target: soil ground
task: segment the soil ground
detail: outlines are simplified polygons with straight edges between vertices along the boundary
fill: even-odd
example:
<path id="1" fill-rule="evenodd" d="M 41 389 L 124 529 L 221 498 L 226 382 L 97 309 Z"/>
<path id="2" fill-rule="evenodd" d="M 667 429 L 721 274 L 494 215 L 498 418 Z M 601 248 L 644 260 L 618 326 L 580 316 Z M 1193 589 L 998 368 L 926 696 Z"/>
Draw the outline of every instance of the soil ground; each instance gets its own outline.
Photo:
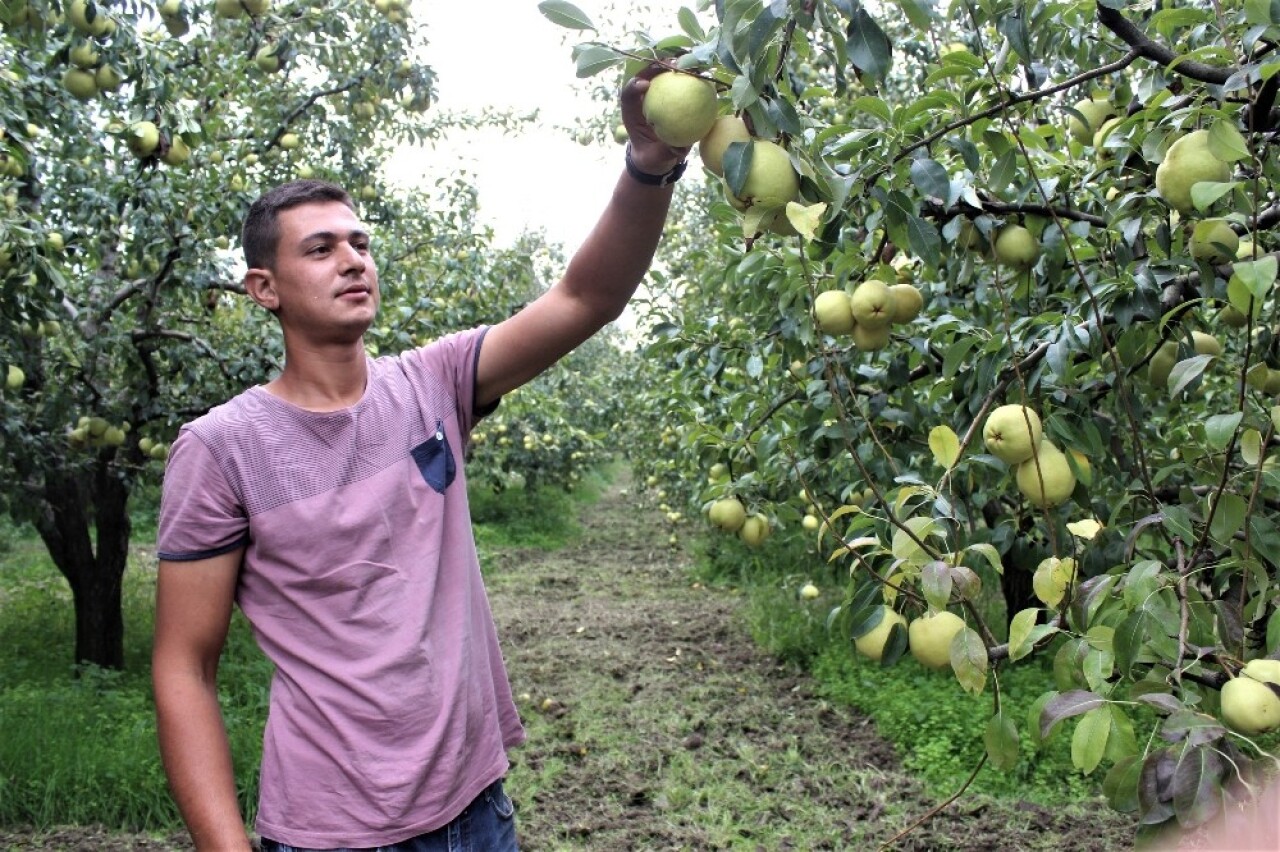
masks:
<path id="1" fill-rule="evenodd" d="M 571 850 L 855 850 L 887 848 L 902 850 L 1108 850 L 1130 848 L 1134 826 L 1099 803 L 1050 809 L 1029 803 L 963 797 L 902 837 L 898 834 L 941 802 L 901 769 L 894 749 L 857 710 L 824 702 L 807 675 L 779 664 L 752 642 L 742 618 L 740 594 L 691 582 L 688 555 L 670 546 L 660 512 L 640 506 L 621 481 L 609 487 L 600 501 L 582 509 L 582 538 L 561 551 L 507 550 L 482 553 L 493 609 L 530 741 L 515 752 L 507 789 L 516 803 L 522 847 L 527 852 Z M 189 848 L 181 836 L 162 838 L 115 834 L 96 827 L 73 827 L 31 835 L 0 831 L 0 850 L 34 849 L 85 852 L 165 851 Z"/>

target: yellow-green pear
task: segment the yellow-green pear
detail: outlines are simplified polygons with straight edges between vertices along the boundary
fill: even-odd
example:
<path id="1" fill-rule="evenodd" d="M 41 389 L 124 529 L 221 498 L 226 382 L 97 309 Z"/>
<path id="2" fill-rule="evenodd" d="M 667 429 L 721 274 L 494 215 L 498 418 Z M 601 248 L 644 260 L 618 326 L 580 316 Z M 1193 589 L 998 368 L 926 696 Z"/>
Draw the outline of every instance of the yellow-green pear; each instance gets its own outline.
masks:
<path id="1" fill-rule="evenodd" d="M 848 334 L 854 328 L 854 319 L 851 312 L 849 294 L 842 290 L 829 290 L 821 293 L 815 298 L 814 307 L 815 320 L 819 330 L 828 335 Z"/>
<path id="2" fill-rule="evenodd" d="M 1081 116 L 1071 115 L 1068 122 L 1068 130 L 1073 137 L 1083 145 L 1093 144 L 1095 133 L 1106 119 L 1116 115 L 1116 108 L 1109 99 L 1098 97 L 1078 101 L 1074 106 L 1074 110 Z"/>
<path id="3" fill-rule="evenodd" d="M 1192 334 L 1194 351 L 1198 354 L 1203 355 L 1221 356 L 1222 352 L 1222 348 L 1219 342 L 1213 335 L 1200 331 L 1193 331 Z"/>
<path id="4" fill-rule="evenodd" d="M 983 426 L 984 445 L 990 453 L 1010 465 L 1020 464 L 1030 458 L 1042 439 L 1042 422 L 1036 411 L 1020 404 L 1008 404 L 997 407 L 989 414 Z"/>
<path id="5" fill-rule="evenodd" d="M 699 155 L 705 167 L 717 176 L 723 176 L 723 157 L 730 144 L 737 142 L 751 142 L 751 135 L 744 120 L 735 115 L 717 117 L 711 128 L 700 141 L 698 147 Z"/>
<path id="6" fill-rule="evenodd" d="M 712 503 L 708 511 L 708 517 L 714 525 L 728 532 L 737 532 L 743 525 L 746 519 L 746 511 L 744 506 L 737 498 L 723 498 Z"/>
<path id="7" fill-rule="evenodd" d="M 1268 732 L 1280 725 L 1280 699 L 1268 685 L 1247 676 L 1240 676 L 1229 681 L 1221 688 L 1220 703 L 1223 721 L 1235 731 L 1248 735 L 1253 735 Z"/>
<path id="8" fill-rule="evenodd" d="M 68 57 L 73 65 L 86 70 L 94 68 L 98 63 L 100 55 L 95 45 L 87 40 L 80 40 L 69 51 Z"/>
<path id="9" fill-rule="evenodd" d="M 799 192 L 799 178 L 785 149 L 771 141 L 757 139 L 752 142 L 752 158 L 750 167 L 740 195 L 730 199 L 740 211 L 753 207 L 782 208 L 789 202 L 795 200 Z"/>
<path id="10" fill-rule="evenodd" d="M 903 324 L 913 321 L 920 313 L 923 308 L 923 296 L 919 288 L 909 283 L 895 283 L 889 287 L 892 301 L 891 320 L 893 324 Z"/>
<path id="11" fill-rule="evenodd" d="M 1178 349 L 1175 340 L 1164 341 L 1148 363 L 1148 379 L 1154 385 L 1163 389 L 1167 387 L 1167 382 L 1173 368 L 1177 362 Z"/>
<path id="12" fill-rule="evenodd" d="M 16 365 L 8 365 L 5 381 L 5 387 L 9 390 L 16 390 L 21 388 L 25 382 L 25 374 L 23 370 Z"/>
<path id="13" fill-rule="evenodd" d="M 905 628 L 907 623 L 905 618 L 888 606 L 880 605 L 876 608 L 881 612 L 881 617 L 877 624 L 868 632 L 854 639 L 854 644 L 857 652 L 875 661 L 881 660 L 890 634 L 895 625 L 901 625 Z"/>
<path id="14" fill-rule="evenodd" d="M 868 326 L 855 322 L 850 334 L 856 348 L 861 351 L 877 351 L 883 349 L 889 345 L 891 338 L 891 325 L 873 326 Z"/>
<path id="15" fill-rule="evenodd" d="M 1109 118 L 1102 122 L 1093 136 L 1092 143 L 1095 149 L 1096 160 L 1100 165 L 1104 165 L 1114 159 L 1115 150 L 1105 146 L 1106 139 L 1112 130 L 1124 120 L 1118 116 Z"/>
<path id="16" fill-rule="evenodd" d="M 1260 682 L 1280 685 L 1280 660 L 1265 658 L 1257 658 L 1246 663 L 1242 670 L 1242 674 Z"/>
<path id="17" fill-rule="evenodd" d="M 167 150 L 162 156 L 162 160 L 167 164 L 173 166 L 181 165 L 189 159 L 190 153 L 190 149 L 181 136 L 174 135 Z"/>
<path id="18" fill-rule="evenodd" d="M 63 74 L 61 80 L 63 87 L 76 98 L 80 100 L 89 100 L 97 94 L 98 90 L 94 74 L 79 68 L 68 68 Z"/>
<path id="19" fill-rule="evenodd" d="M 922 616 L 911 621 L 908 627 L 909 650 L 912 656 L 925 667 L 935 670 L 942 670 L 951 667 L 950 649 L 955 636 L 965 628 L 964 620 L 952 612 L 944 610 L 931 615 Z"/>
<path id="20" fill-rule="evenodd" d="M 240 17 L 244 14 L 244 7 L 239 0 L 215 0 L 215 13 L 219 17 L 227 19 L 232 19 Z"/>
<path id="21" fill-rule="evenodd" d="M 1035 455 L 1017 466 L 1015 478 L 1019 491 L 1034 505 L 1040 508 L 1052 508 L 1066 501 L 1072 495 L 1077 483 L 1076 477 L 1065 454 L 1048 440 L 1042 440 Z"/>
<path id="22" fill-rule="evenodd" d="M 1229 180 L 1231 175 L 1231 165 L 1215 156 L 1209 148 L 1209 130 L 1200 129 L 1178 138 L 1168 149 L 1163 160 L 1156 170 L 1156 188 L 1159 195 L 1173 208 L 1184 215 L 1194 211 L 1191 192 L 1194 185 L 1201 182 L 1224 182 Z"/>
<path id="23" fill-rule="evenodd" d="M 1240 240 L 1228 221 L 1222 218 L 1211 218 L 1195 223 L 1189 243 L 1190 253 L 1194 259 L 1216 265 L 1223 264 L 1235 259 Z"/>
<path id="24" fill-rule="evenodd" d="M 278 141 L 279 147 L 284 150 L 292 150 L 296 148 L 300 145 L 300 139 L 296 133 L 289 132 L 282 134 Z"/>
<path id="25" fill-rule="evenodd" d="M 97 88 L 101 91 L 108 91 L 113 92 L 117 91 L 122 87 L 124 79 L 118 70 L 113 66 L 109 64 L 103 64 L 97 68 L 94 75 Z"/>
<path id="26" fill-rule="evenodd" d="M 152 121 L 140 121 L 133 124 L 129 129 L 126 136 L 127 146 L 134 155 L 141 159 L 151 156 L 158 146 L 160 138 L 159 129 Z"/>
<path id="27" fill-rule="evenodd" d="M 890 324 L 892 316 L 892 295 L 888 284 L 878 279 L 868 279 L 858 284 L 850 295 L 850 309 L 856 324 L 869 329 L 887 328 Z"/>
<path id="28" fill-rule="evenodd" d="M 1248 324 L 1248 316 L 1233 305 L 1227 303 L 1220 311 L 1218 316 L 1221 322 L 1229 327 L 1238 329 L 1245 328 Z"/>
<path id="29" fill-rule="evenodd" d="M 1038 239 L 1026 228 L 1020 225 L 1008 225 L 1001 229 L 994 242 L 993 249 L 997 261 L 1005 265 L 1020 269 L 1027 269 L 1035 264 L 1040 254 L 1040 245 Z"/>
<path id="30" fill-rule="evenodd" d="M 716 91 L 713 83 L 694 75 L 676 71 L 668 71 L 659 74 L 650 80 L 643 102 L 643 112 L 659 139 L 673 147 L 686 147 L 695 144 L 710 131 L 716 119 L 718 109 Z"/>
<path id="31" fill-rule="evenodd" d="M 758 547 L 767 539 L 771 532 L 771 527 L 768 519 L 765 515 L 757 513 L 745 519 L 738 533 L 741 540 L 752 547 Z"/>

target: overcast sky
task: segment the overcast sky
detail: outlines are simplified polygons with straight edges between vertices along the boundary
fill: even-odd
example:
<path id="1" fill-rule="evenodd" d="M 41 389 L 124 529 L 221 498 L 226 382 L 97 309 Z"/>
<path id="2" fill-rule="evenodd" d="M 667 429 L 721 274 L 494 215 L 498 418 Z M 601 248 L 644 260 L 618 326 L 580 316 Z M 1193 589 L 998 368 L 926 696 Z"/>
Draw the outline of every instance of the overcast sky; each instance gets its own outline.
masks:
<path id="1" fill-rule="evenodd" d="M 604 206 L 622 167 L 623 148 L 606 138 L 585 147 L 574 139 L 574 128 L 599 119 L 603 104 L 589 100 L 588 85 L 576 78 L 571 49 L 574 44 L 596 37 L 589 31 L 572 31 L 549 22 L 538 9 L 537 0 L 475 0 L 464 2 L 432 2 L 415 4 L 414 15 L 426 23 L 429 45 L 423 60 L 437 72 L 439 98 L 433 109 L 477 113 L 486 108 L 540 113 L 539 126 L 517 137 L 490 130 L 453 134 L 447 142 L 423 151 L 407 152 L 389 165 L 395 179 L 432 181 L 462 168 L 475 172 L 482 219 L 494 227 L 500 241 L 507 244 L 524 229 L 545 229 L 551 241 L 563 244 L 570 252 L 579 245 Z M 676 15 L 682 4 L 696 9 L 696 0 L 648 0 L 653 12 L 626 25 L 667 35 L 679 32 Z M 608 0 L 573 0 L 598 25 L 617 18 Z M 593 80 L 614 82 L 616 75 L 606 72 Z"/>

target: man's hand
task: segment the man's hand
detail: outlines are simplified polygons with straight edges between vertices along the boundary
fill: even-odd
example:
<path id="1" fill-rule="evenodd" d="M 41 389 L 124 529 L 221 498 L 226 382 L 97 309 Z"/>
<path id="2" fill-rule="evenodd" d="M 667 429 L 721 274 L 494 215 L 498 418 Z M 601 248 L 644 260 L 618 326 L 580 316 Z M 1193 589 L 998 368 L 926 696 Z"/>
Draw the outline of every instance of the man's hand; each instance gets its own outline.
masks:
<path id="1" fill-rule="evenodd" d="M 643 111 L 643 99 L 652 78 L 671 69 L 659 63 L 653 63 L 641 71 L 626 84 L 621 91 L 620 100 L 623 123 L 628 131 L 632 154 L 632 162 L 643 172 L 655 175 L 666 174 L 689 155 L 691 147 L 672 147 L 657 137 L 651 124 L 645 119 Z"/>

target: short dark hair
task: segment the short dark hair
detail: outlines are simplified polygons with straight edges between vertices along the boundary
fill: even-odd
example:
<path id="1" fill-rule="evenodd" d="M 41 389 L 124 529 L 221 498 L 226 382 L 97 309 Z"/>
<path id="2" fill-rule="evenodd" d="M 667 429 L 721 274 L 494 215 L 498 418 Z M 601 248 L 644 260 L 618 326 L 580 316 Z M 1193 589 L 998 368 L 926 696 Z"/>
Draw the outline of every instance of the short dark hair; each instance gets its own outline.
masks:
<path id="1" fill-rule="evenodd" d="M 273 268 L 280 237 L 278 219 L 279 213 L 304 204 L 322 202 L 339 202 L 354 210 L 355 206 L 351 197 L 341 186 L 325 181 L 308 179 L 294 181 L 279 185 L 268 191 L 253 202 L 243 224 L 241 238 L 242 246 L 248 268 Z"/>

